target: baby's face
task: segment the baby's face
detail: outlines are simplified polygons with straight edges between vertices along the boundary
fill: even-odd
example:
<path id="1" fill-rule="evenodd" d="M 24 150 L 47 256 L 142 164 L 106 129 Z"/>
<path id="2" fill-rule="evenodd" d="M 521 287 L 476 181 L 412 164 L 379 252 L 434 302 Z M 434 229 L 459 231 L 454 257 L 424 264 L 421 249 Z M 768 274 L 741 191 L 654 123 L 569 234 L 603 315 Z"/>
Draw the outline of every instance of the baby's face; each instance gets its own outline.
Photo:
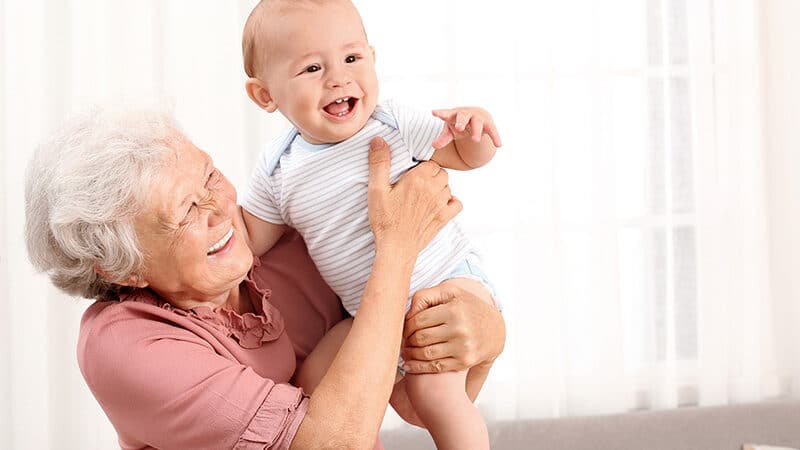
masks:
<path id="1" fill-rule="evenodd" d="M 304 139 L 311 143 L 335 143 L 351 137 L 365 125 L 377 104 L 378 88 L 373 49 L 368 44 L 358 12 L 349 2 L 332 1 L 313 8 L 298 8 L 288 12 L 266 32 L 270 34 L 263 80 L 278 108 L 297 128 Z"/>

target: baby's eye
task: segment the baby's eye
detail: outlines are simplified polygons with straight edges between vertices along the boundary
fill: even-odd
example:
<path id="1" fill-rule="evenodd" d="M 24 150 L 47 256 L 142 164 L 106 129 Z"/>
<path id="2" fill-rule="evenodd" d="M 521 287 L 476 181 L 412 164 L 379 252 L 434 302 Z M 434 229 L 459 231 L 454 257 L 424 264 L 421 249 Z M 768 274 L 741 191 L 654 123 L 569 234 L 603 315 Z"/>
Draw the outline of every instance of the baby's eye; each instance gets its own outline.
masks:
<path id="1" fill-rule="evenodd" d="M 345 62 L 348 63 L 353 63 L 357 61 L 357 57 L 354 55 L 350 55 L 346 57 Z"/>
<path id="2" fill-rule="evenodd" d="M 321 70 L 321 68 L 319 65 L 313 64 L 315 65 L 308 66 L 305 70 L 305 72 L 312 73 Z"/>

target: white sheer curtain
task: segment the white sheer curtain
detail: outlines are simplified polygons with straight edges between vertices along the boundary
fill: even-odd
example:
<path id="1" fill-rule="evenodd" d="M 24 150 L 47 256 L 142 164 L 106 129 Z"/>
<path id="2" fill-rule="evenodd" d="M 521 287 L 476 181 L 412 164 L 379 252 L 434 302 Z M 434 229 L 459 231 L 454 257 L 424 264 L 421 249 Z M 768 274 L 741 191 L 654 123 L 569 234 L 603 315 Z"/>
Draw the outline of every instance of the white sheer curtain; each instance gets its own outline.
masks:
<path id="1" fill-rule="evenodd" d="M 762 2 L 755 0 L 631 0 L 493 1 L 357 1 L 377 54 L 383 96 L 423 108 L 475 104 L 487 108 L 497 120 L 505 145 L 487 168 L 454 176 L 453 186 L 466 205 L 461 219 L 481 249 L 504 302 L 509 341 L 478 402 L 489 421 L 742 402 L 800 395 L 797 297 L 790 276 L 775 270 L 770 249 L 782 248 L 776 218 L 798 221 L 798 213 L 769 177 L 776 164 L 767 164 L 764 131 Z M 88 303 L 62 296 L 29 267 L 22 242 L 22 173 L 35 143 L 70 111 L 92 101 L 157 94 L 171 96 L 184 129 L 240 188 L 245 186 L 256 152 L 284 122 L 257 110 L 244 95 L 239 43 L 241 26 L 254 1 L 104 1 L 0 0 L 2 121 L 0 228 L 0 352 L 0 448 L 111 448 L 117 443 L 112 429 L 84 385 L 74 359 L 79 316 Z M 390 413 L 384 426 L 402 426 Z"/>

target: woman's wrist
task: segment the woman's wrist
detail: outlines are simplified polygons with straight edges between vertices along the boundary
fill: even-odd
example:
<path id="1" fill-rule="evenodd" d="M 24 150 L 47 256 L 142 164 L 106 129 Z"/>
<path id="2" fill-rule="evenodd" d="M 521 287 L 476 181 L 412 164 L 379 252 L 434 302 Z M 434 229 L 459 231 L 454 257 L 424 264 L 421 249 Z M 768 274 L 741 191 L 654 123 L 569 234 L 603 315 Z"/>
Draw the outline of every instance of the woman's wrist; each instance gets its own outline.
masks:
<path id="1" fill-rule="evenodd" d="M 398 272 L 404 274 L 407 272 L 409 277 L 413 271 L 413 268 L 416 263 L 418 252 L 411 251 L 407 245 L 395 244 L 376 244 L 375 264 L 377 267 L 379 262 L 387 267 L 393 268 L 393 272 Z"/>

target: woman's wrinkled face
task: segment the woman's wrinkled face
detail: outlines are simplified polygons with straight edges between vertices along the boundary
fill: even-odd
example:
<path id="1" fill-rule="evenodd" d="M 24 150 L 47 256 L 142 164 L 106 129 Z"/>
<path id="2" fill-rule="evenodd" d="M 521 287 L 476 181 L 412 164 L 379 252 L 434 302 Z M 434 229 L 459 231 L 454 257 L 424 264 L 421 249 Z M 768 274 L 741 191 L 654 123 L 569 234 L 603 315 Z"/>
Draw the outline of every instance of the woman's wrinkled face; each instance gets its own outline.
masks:
<path id="1" fill-rule="evenodd" d="M 253 257 L 244 238 L 243 225 L 236 201 L 236 192 L 233 186 L 215 167 L 210 157 L 187 139 L 182 138 L 172 145 L 174 151 L 163 163 L 145 199 L 145 208 L 135 219 L 135 226 L 140 245 L 145 254 L 144 283 L 175 306 L 187 309 L 201 305 L 215 307 L 223 305 L 232 289 L 238 288 L 251 266 Z"/>

